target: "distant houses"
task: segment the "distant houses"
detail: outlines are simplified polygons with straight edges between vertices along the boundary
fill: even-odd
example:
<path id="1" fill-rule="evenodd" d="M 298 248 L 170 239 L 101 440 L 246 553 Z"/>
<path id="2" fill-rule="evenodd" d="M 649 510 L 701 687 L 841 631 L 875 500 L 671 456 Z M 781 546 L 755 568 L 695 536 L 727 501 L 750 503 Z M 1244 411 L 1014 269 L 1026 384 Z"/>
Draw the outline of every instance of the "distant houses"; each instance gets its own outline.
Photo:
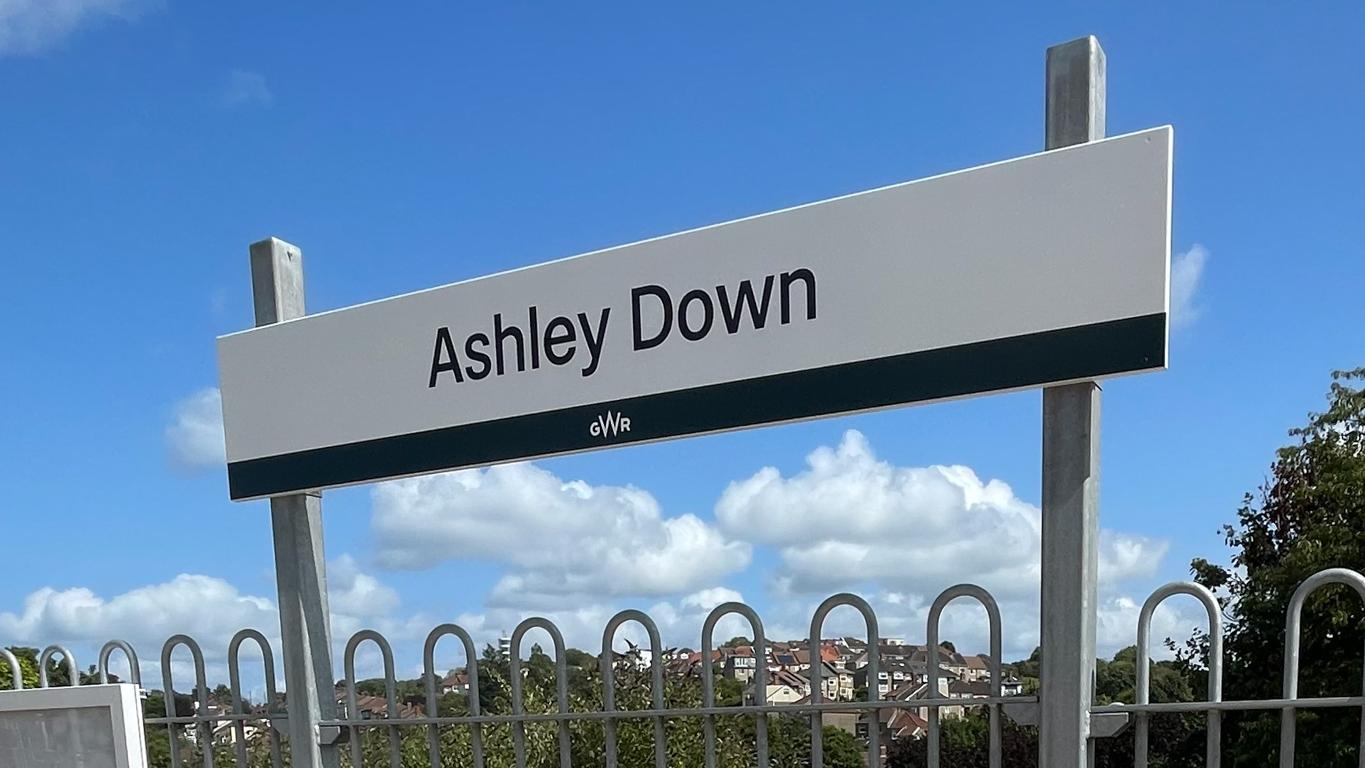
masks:
<path id="1" fill-rule="evenodd" d="M 931 651 L 928 647 L 886 639 L 873 648 L 857 638 L 824 639 L 815 649 L 805 640 L 769 642 L 761 659 L 752 645 L 732 644 L 714 649 L 709 662 L 716 673 L 743 685 L 745 703 L 804 704 L 814 701 L 848 702 L 865 700 L 871 689 L 880 700 L 909 704 L 922 699 L 953 700 L 937 707 L 940 718 L 960 717 L 978 701 L 993 696 L 990 658 L 983 654 L 962 654 L 945 645 Z M 922 736 L 929 716 L 928 707 L 901 706 L 872 711 L 828 712 L 822 714 L 825 724 L 840 727 L 865 739 L 874 724 L 886 740 Z M 662 652 L 666 674 L 681 676 L 700 676 L 707 667 L 701 652 L 683 647 Z M 1023 686 L 1020 680 L 1007 676 L 999 682 L 1001 696 L 1021 695 Z M 931 694 L 928 682 L 930 659 L 938 660 L 937 691 Z M 762 692 L 758 688 L 757 671 L 762 668 L 766 674 Z M 877 662 L 875 672 L 871 663 L 875 656 Z"/>
<path id="2" fill-rule="evenodd" d="M 930 707 L 919 703 L 933 698 L 940 719 L 954 718 L 984 704 L 995 692 L 990 659 L 985 654 L 961 654 L 948 645 L 933 648 L 887 639 L 872 647 L 857 638 L 843 637 L 822 640 L 813 646 L 808 640 L 771 641 L 761 651 L 739 638 L 711 651 L 709 658 L 691 648 L 670 648 L 657 653 L 665 676 L 702 678 L 708 671 L 736 683 L 726 695 L 734 698 L 737 689 L 744 704 L 793 705 L 867 701 L 871 692 L 877 700 L 895 704 L 887 707 L 818 710 L 824 725 L 839 728 L 865 740 L 875 728 L 885 745 L 893 740 L 922 737 L 928 726 Z M 195 714 L 212 718 L 204 732 L 218 745 L 258 742 L 272 732 L 271 713 L 284 710 L 283 694 L 268 711 L 262 704 L 250 709 L 252 717 L 237 724 L 229 717 L 230 709 L 219 696 L 209 695 L 206 712 L 194 701 Z M 424 718 L 426 693 L 416 693 L 411 684 L 420 681 L 402 681 L 408 688 L 392 706 L 384 696 L 357 693 L 353 707 L 341 683 L 334 692 L 338 716 L 349 719 L 376 720 Z M 473 694 L 469 672 L 460 667 L 433 681 L 438 696 Z M 612 652 L 612 664 L 617 669 L 650 670 L 655 653 L 633 646 L 625 653 Z M 1006 697 L 1023 694 L 1023 682 L 1011 676 L 998 681 L 1000 695 Z M 594 669 L 597 661 L 580 652 L 579 669 Z M 931 690 L 929 672 L 931 663 L 937 663 L 937 685 Z M 199 729 L 190 728 L 186 735 L 191 741 L 200 738 Z"/>
<path id="3" fill-rule="evenodd" d="M 351 712 L 348 707 L 346 696 L 338 696 L 337 705 L 337 711 L 347 718 L 360 719 L 391 719 L 388 702 L 385 697 L 370 695 L 357 695 L 355 711 Z M 426 709 L 418 702 L 398 702 L 396 706 L 397 718 L 402 719 L 423 717 Z"/>
<path id="4" fill-rule="evenodd" d="M 468 695 L 470 689 L 469 684 L 469 675 L 462 669 L 452 671 L 443 678 L 438 687 L 441 695 L 450 694 Z"/>

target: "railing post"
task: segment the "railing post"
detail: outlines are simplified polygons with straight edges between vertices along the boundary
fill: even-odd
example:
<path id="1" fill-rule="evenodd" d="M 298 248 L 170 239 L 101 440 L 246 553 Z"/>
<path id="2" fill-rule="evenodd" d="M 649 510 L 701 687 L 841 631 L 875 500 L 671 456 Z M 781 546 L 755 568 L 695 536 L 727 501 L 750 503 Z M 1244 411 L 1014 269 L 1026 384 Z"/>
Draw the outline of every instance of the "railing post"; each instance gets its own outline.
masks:
<path id="1" fill-rule="evenodd" d="M 294 768 L 336 768 L 339 764 L 336 748 L 319 744 L 318 722 L 335 717 L 334 683 L 321 518 L 320 494 L 296 494 L 272 498 L 270 502 L 286 691 L 290 752 Z M 301 249 L 274 237 L 250 245 L 250 259 L 256 326 L 261 326 L 298 318 L 305 314 Z"/>
<path id="2" fill-rule="evenodd" d="M 1095 657 L 1095 637 L 1098 513 L 1100 389 L 1094 381 L 1044 388 L 1043 397 L 1042 502 L 1040 741 L 1039 765 L 1051 768 L 1081 768 L 1086 762 Z M 1052 149 L 1103 138 L 1105 127 L 1105 56 L 1096 38 L 1090 36 L 1048 48 L 1046 60 L 1046 149 Z"/>

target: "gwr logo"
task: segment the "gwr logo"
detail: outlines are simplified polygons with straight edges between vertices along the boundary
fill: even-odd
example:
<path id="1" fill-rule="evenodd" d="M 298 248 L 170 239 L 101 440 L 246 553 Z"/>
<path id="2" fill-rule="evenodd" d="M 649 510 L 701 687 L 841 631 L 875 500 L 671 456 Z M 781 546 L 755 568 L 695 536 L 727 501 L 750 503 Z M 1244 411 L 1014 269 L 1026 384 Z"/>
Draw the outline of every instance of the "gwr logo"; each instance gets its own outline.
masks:
<path id="1" fill-rule="evenodd" d="M 592 436 L 599 437 L 612 437 L 631 430 L 631 419 L 619 413 L 609 411 L 605 414 L 598 416 L 590 425 L 589 431 Z"/>

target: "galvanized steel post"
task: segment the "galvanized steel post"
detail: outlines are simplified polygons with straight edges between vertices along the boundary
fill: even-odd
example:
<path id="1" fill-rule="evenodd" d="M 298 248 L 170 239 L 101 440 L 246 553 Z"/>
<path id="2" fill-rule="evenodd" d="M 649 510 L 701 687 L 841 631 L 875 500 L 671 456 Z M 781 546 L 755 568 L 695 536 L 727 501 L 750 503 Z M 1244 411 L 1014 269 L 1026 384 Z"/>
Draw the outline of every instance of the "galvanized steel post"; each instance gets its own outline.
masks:
<path id="1" fill-rule="evenodd" d="M 1040 764 L 1053 768 L 1081 768 L 1086 762 L 1095 657 L 1099 458 L 1100 390 L 1094 381 L 1044 388 L 1043 396 L 1041 607 Z M 1097 39 L 1091 36 L 1048 48 L 1046 59 L 1046 149 L 1053 149 L 1103 138 L 1105 127 L 1105 57 Z"/>
<path id="2" fill-rule="evenodd" d="M 335 717 L 334 683 L 322 532 L 320 495 L 311 493 L 272 498 L 270 502 L 286 687 L 289 736 L 292 764 L 298 768 L 336 768 L 339 764 L 336 748 L 319 744 L 318 722 Z M 305 311 L 301 249 L 279 239 L 270 238 L 249 246 L 256 326 L 267 325 L 301 317 Z"/>

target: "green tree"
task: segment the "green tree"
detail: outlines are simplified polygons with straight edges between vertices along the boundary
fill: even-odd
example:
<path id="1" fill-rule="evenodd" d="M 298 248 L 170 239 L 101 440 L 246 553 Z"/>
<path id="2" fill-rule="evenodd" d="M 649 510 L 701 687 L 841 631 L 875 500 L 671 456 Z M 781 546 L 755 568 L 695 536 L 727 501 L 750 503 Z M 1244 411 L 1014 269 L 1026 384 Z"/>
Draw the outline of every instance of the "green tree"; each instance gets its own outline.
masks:
<path id="1" fill-rule="evenodd" d="M 941 723 L 940 746 L 941 765 L 957 768 L 986 768 L 989 764 L 989 719 L 985 708 L 974 708 L 961 717 L 944 719 Z M 1014 768 L 1037 768 L 1038 744 L 1036 728 L 1017 725 L 1007 718 L 1002 718 L 1002 764 Z M 924 768 L 927 764 L 927 739 L 921 738 L 895 740 L 888 747 L 887 768 Z"/>
<path id="2" fill-rule="evenodd" d="M 1356 384 L 1365 378 L 1365 369 L 1334 373 L 1324 412 L 1310 413 L 1306 425 L 1290 432 L 1292 443 L 1278 450 L 1269 477 L 1255 493 L 1246 494 L 1235 523 L 1222 529 L 1231 552 L 1230 568 L 1198 558 L 1191 563 L 1196 579 L 1217 592 L 1223 601 L 1226 618 L 1224 696 L 1230 699 L 1263 699 L 1280 697 L 1286 610 L 1294 592 L 1305 579 L 1324 568 L 1343 567 L 1365 572 L 1365 391 Z M 1318 590 L 1307 603 L 1302 616 L 1300 696 L 1348 696 L 1358 691 L 1365 640 L 1365 607 L 1349 588 L 1334 586 Z M 1325 767 L 1356 765 L 1360 723 L 1358 710 L 1300 710 L 1298 716 L 1297 763 Z M 1261 766 L 1278 753 L 1279 713 L 1231 713 L 1224 729 L 1225 766 Z M 1207 638 L 1197 638 L 1181 653 L 1184 659 L 1199 661 L 1207 654 Z"/>
<path id="3" fill-rule="evenodd" d="M 390 738 L 394 738 L 404 768 L 427 768 L 430 764 L 427 740 L 431 729 L 423 726 L 396 726 L 379 719 L 357 731 L 361 768 L 389 766 Z M 441 726 L 436 729 L 442 767 L 470 765 L 472 728 L 480 729 L 487 768 L 513 768 L 513 729 L 505 724 L 485 724 L 477 726 Z M 753 716 L 715 716 L 717 765 L 723 768 L 746 768 L 755 764 L 755 720 Z M 767 717 L 772 766 L 809 766 L 810 732 L 805 716 Z M 575 712 L 600 711 L 603 705 L 603 678 L 596 658 L 581 651 L 565 654 L 570 679 L 568 708 Z M 701 717 L 682 717 L 665 719 L 665 753 L 669 768 L 693 768 L 704 763 Z M 654 720 L 646 716 L 616 720 L 615 737 L 619 766 L 645 766 L 655 764 Z M 617 711 L 653 709 L 653 671 L 639 667 L 639 657 L 626 656 L 613 667 Z M 523 711 L 534 714 L 558 710 L 553 663 L 534 649 L 524 665 Z M 571 758 L 574 765 L 604 765 L 607 733 L 603 721 L 584 719 L 568 723 Z M 484 712 L 492 714 L 510 712 L 510 685 L 507 662 L 495 653 L 487 653 L 478 664 L 481 691 L 491 692 L 481 702 Z M 524 728 L 527 765 L 533 768 L 553 768 L 559 764 L 557 722 L 527 723 Z M 847 732 L 824 728 L 825 768 L 861 768 L 866 746 Z M 662 694 L 667 709 L 694 708 L 701 706 L 701 680 L 690 676 L 666 676 Z M 728 689 L 735 681 L 717 679 L 718 700 L 729 696 Z M 258 754 L 268 758 L 268 744 L 250 751 L 253 768 Z M 350 744 L 344 750 L 342 766 L 354 768 Z M 232 765 L 231 756 L 218 760 L 214 764 Z"/>
<path id="4" fill-rule="evenodd" d="M 1204 764 L 1204 720 L 1200 714 L 1155 715 L 1150 722 L 1150 765 L 1154 768 L 1201 768 Z M 986 768 L 989 764 L 989 711 L 984 707 L 973 707 L 961 717 L 941 719 L 940 754 L 943 765 L 958 768 Z M 1110 660 L 1098 659 L 1096 663 L 1095 702 L 1100 705 L 1118 702 L 1133 703 L 1136 675 L 1136 648 L 1131 646 L 1118 651 Z M 1203 691 L 1201 671 L 1187 660 L 1159 661 L 1152 666 L 1152 701 L 1190 701 Z M 1037 728 L 1020 726 L 1002 716 L 1001 735 L 1003 765 L 1037 767 L 1038 737 Z M 1130 768 L 1133 764 L 1133 732 L 1131 728 L 1114 737 L 1097 741 L 1096 768 Z M 920 768 L 927 765 L 927 742 L 922 738 L 897 740 L 889 746 L 888 768 Z M 1006 673 L 1037 682 L 1039 653 L 1036 649 L 1029 659 L 1007 665 Z"/>
<path id="5" fill-rule="evenodd" d="M 1135 699 L 1137 649 L 1132 645 L 1116 653 L 1112 660 L 1096 660 L 1095 702 L 1100 705 L 1112 703 L 1133 703 Z M 1193 701 L 1197 698 L 1193 684 L 1199 676 L 1185 663 L 1178 661 L 1161 661 L 1150 665 L 1150 692 L 1152 701 L 1161 702 Z M 1205 689 L 1201 687 L 1198 692 L 1202 695 Z"/>
<path id="6" fill-rule="evenodd" d="M 170 751 L 171 739 L 175 738 L 180 744 L 183 765 L 185 756 L 191 754 L 192 746 L 185 734 L 185 727 L 181 725 L 170 727 L 163 725 L 146 725 L 144 731 L 148 752 L 148 768 L 170 768 L 171 764 Z M 151 690 L 146 692 L 142 702 L 144 718 L 163 718 L 167 715 L 164 693 L 159 690 Z M 192 698 L 184 694 L 175 694 L 174 700 L 177 717 L 192 714 Z"/>
<path id="7" fill-rule="evenodd" d="M 825 725 L 823 729 L 823 740 L 824 760 L 826 768 L 859 768 L 863 765 L 867 747 L 847 731 Z"/>
<path id="8" fill-rule="evenodd" d="M 39 651 L 35 647 L 11 646 L 7 649 L 18 659 L 21 669 L 21 680 L 24 688 L 34 688 L 38 686 L 38 667 L 37 660 Z M 0 663 L 0 690 L 10 690 L 13 686 L 13 671 L 7 663 Z"/>
<path id="9" fill-rule="evenodd" d="M 743 703 L 745 689 L 743 684 L 732 678 L 716 675 L 714 679 L 714 685 L 715 705 L 720 706 L 737 706 Z"/>
<path id="10" fill-rule="evenodd" d="M 769 751 L 770 764 L 774 766 L 809 766 L 811 759 L 810 741 L 811 737 L 809 720 L 805 717 L 787 716 L 776 716 L 768 719 Z M 823 768 L 859 768 L 863 765 L 866 748 L 858 743 L 854 737 L 841 729 L 825 726 L 822 730 L 823 756 Z"/>

